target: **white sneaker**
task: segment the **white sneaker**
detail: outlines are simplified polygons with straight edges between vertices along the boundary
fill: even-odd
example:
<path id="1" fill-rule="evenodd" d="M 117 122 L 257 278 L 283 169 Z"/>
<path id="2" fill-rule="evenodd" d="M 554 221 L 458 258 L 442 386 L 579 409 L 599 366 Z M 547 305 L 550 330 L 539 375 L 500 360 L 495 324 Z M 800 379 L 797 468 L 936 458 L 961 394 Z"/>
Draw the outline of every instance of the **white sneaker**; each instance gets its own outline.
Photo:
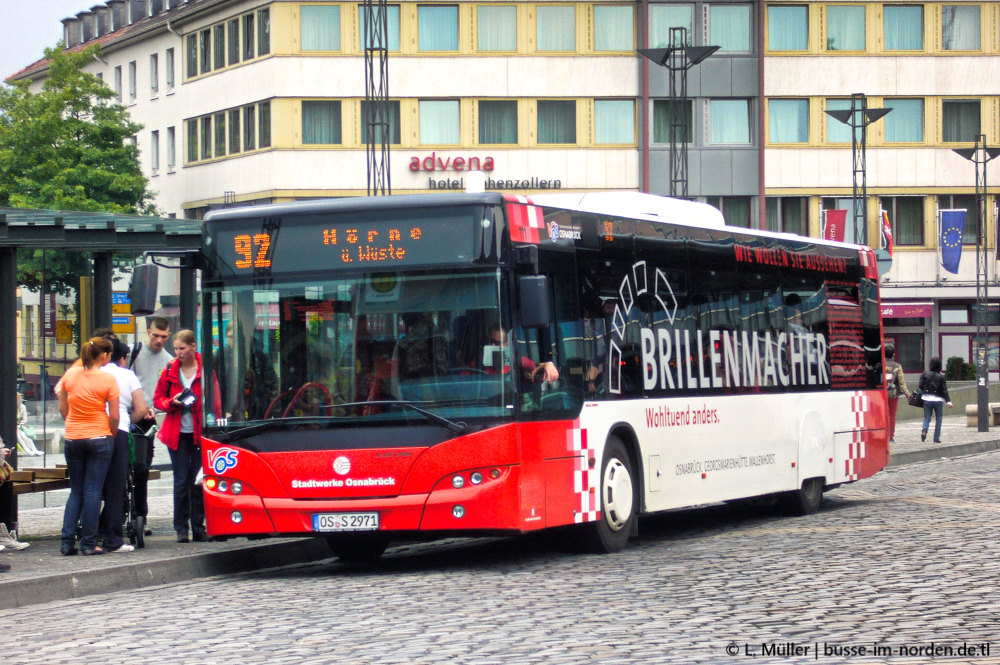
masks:
<path id="1" fill-rule="evenodd" d="M 127 543 L 123 543 L 119 548 L 112 550 L 108 550 L 109 553 L 129 553 L 133 552 L 136 548 L 132 545 Z"/>
<path id="2" fill-rule="evenodd" d="M 4 523 L 0 522 L 0 544 L 14 551 L 19 551 L 27 548 L 31 545 L 28 543 L 18 542 L 16 531 L 9 531 Z"/>

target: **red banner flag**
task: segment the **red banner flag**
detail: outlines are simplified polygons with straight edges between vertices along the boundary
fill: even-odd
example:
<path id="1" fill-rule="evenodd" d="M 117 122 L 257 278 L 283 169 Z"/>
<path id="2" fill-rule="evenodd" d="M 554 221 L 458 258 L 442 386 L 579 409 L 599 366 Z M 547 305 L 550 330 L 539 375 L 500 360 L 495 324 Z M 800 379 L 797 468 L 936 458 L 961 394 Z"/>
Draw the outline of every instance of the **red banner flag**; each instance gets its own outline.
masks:
<path id="1" fill-rule="evenodd" d="M 829 209 L 824 211 L 825 222 L 823 235 L 824 239 L 843 242 L 845 235 L 847 209 Z"/>
<path id="2" fill-rule="evenodd" d="M 887 250 L 891 258 L 893 252 L 893 238 L 891 226 L 887 211 L 883 210 L 881 211 L 882 219 L 882 249 Z"/>

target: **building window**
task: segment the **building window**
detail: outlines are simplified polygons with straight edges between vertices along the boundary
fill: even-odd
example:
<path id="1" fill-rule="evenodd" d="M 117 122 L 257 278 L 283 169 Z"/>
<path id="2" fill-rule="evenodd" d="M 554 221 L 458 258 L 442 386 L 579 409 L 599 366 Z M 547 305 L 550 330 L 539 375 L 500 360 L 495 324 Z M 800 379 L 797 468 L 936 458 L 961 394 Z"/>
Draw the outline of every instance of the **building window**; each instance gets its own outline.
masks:
<path id="1" fill-rule="evenodd" d="M 670 28 L 683 28 L 687 31 L 688 45 L 692 44 L 694 39 L 694 31 L 693 20 L 694 10 L 693 5 L 681 4 L 654 4 L 649 7 L 650 25 L 650 44 L 652 48 L 662 48 L 671 46 L 670 41 Z"/>
<path id="2" fill-rule="evenodd" d="M 772 99 L 768 101 L 769 117 L 769 138 L 772 143 L 807 143 L 809 138 L 809 99 Z"/>
<path id="3" fill-rule="evenodd" d="M 150 87 L 151 95 L 155 96 L 158 93 L 159 79 L 158 54 L 150 54 Z"/>
<path id="4" fill-rule="evenodd" d="M 270 102 L 261 102 L 258 106 L 258 142 L 260 148 L 266 148 L 271 146 L 271 115 Z"/>
<path id="5" fill-rule="evenodd" d="M 726 225 L 744 228 L 750 228 L 750 198 L 737 196 L 733 197 L 725 197 L 711 196 L 706 198 L 706 203 L 716 207 L 722 212 L 724 219 Z"/>
<path id="6" fill-rule="evenodd" d="M 635 51 L 633 7 L 627 6 L 594 5 L 594 23 L 595 27 L 594 42 L 595 51 Z"/>
<path id="7" fill-rule="evenodd" d="M 772 51 L 804 51 L 808 49 L 808 6 L 790 5 L 786 6 L 778 5 L 771 5 L 767 7 L 768 17 L 768 49 Z"/>
<path id="8" fill-rule="evenodd" d="M 893 233 L 894 244 L 898 246 L 920 246 L 924 244 L 924 219 L 923 214 L 924 202 L 922 197 L 883 197 L 879 200 L 883 210 L 887 212 Z"/>
<path id="9" fill-rule="evenodd" d="M 751 26 L 749 5 L 724 4 L 716 4 L 708 6 L 709 34 L 708 43 L 720 46 L 720 52 L 729 53 L 750 53 L 750 40 Z"/>
<path id="10" fill-rule="evenodd" d="M 981 133 L 980 114 L 980 100 L 943 100 L 942 105 L 942 136 L 944 142 L 975 142 L 977 136 Z"/>
<path id="11" fill-rule="evenodd" d="M 537 140 L 539 144 L 576 144 L 576 102 L 571 100 L 538 100 L 537 105 Z"/>
<path id="12" fill-rule="evenodd" d="M 250 60 L 255 58 L 255 29 L 254 14 L 247 14 L 243 16 L 243 60 Z"/>
<path id="13" fill-rule="evenodd" d="M 423 5 L 418 7 L 418 51 L 458 51 L 458 7 L 442 5 Z"/>
<path id="14" fill-rule="evenodd" d="M 939 314 L 939 320 L 941 324 L 948 325 L 968 325 L 970 321 L 968 305 L 940 305 Z"/>
<path id="15" fill-rule="evenodd" d="M 574 51 L 576 47 L 575 37 L 576 33 L 575 10 L 574 6 L 536 6 L 536 38 L 537 50 L 542 52 L 557 51 Z"/>
<path id="16" fill-rule="evenodd" d="M 922 142 L 924 137 L 924 103 L 922 99 L 884 99 L 884 106 L 893 110 L 885 116 L 885 122 L 886 141 L 890 143 L 903 142 Z"/>
<path id="17" fill-rule="evenodd" d="M 852 143 L 852 128 L 846 124 L 829 116 L 824 113 L 824 118 L 826 125 L 826 141 L 829 143 Z M 837 110 L 850 110 L 852 102 L 850 99 L 826 99 L 826 111 Z M 858 128 L 858 138 L 860 141 L 860 128 Z"/>
<path id="18" fill-rule="evenodd" d="M 215 135 L 214 139 L 215 153 L 215 157 L 223 157 L 227 154 L 226 143 L 227 136 L 226 127 L 226 112 L 221 112 L 214 115 Z"/>
<path id="19" fill-rule="evenodd" d="M 219 24 L 214 27 L 214 69 L 218 70 L 226 66 L 226 37 L 225 32 L 226 28 L 225 24 Z"/>
<path id="20" fill-rule="evenodd" d="M 917 51 L 923 49 L 923 7 L 919 5 L 884 5 L 884 31 L 885 49 L 890 51 L 901 50 Z"/>
<path id="21" fill-rule="evenodd" d="M 975 195 L 939 195 L 937 199 L 938 210 L 945 210 L 964 209 L 966 213 L 964 221 L 962 240 L 964 245 L 976 245 L 978 236 L 978 209 Z"/>
<path id="22" fill-rule="evenodd" d="M 205 29 L 200 32 L 199 43 L 200 73 L 205 74 L 211 71 L 211 58 L 212 54 L 211 47 L 211 29 Z"/>
<path id="23" fill-rule="evenodd" d="M 635 117 L 634 102 L 630 100 L 595 100 L 595 144 L 630 144 L 635 142 Z"/>
<path id="24" fill-rule="evenodd" d="M 175 127 L 172 126 L 167 128 L 167 142 L 166 146 L 167 150 L 167 165 L 168 171 L 172 171 L 176 165 L 176 144 Z"/>
<path id="25" fill-rule="evenodd" d="M 259 58 L 270 53 L 270 32 L 269 9 L 264 9 L 258 10 L 257 15 L 258 30 L 257 31 L 258 36 L 257 43 L 257 54 Z"/>
<path id="26" fill-rule="evenodd" d="M 187 162 L 192 163 L 198 161 L 199 157 L 199 133 L 198 135 L 199 124 L 199 120 L 190 120 L 186 122 L 187 132 Z"/>
<path id="27" fill-rule="evenodd" d="M 477 6 L 477 50 L 482 51 L 516 51 L 517 22 L 516 6 Z"/>
<path id="28" fill-rule="evenodd" d="M 186 41 L 186 75 L 190 78 L 198 75 L 198 37 L 195 33 L 187 36 Z"/>
<path id="29" fill-rule="evenodd" d="M 137 92 L 137 65 L 136 61 L 130 61 L 128 66 L 129 86 L 129 99 L 133 104 L 136 100 Z"/>
<path id="30" fill-rule="evenodd" d="M 979 50 L 981 46 L 981 28 L 980 5 L 942 5 L 942 49 L 947 50 Z"/>
<path id="31" fill-rule="evenodd" d="M 206 116 L 201 119 L 201 159 L 208 159 L 212 157 L 212 141 L 213 137 L 212 132 L 212 120 L 211 116 Z"/>
<path id="32" fill-rule="evenodd" d="M 167 91 L 168 93 L 172 92 L 175 85 L 175 63 L 174 48 L 167 48 L 165 54 L 165 75 Z"/>
<path id="33" fill-rule="evenodd" d="M 804 236 L 808 235 L 807 213 L 808 207 L 808 197 L 769 197 L 765 199 L 766 219 L 766 229 L 770 231 L 791 233 Z"/>
<path id="34" fill-rule="evenodd" d="M 122 66 L 116 66 L 114 70 L 114 90 L 117 102 L 120 104 L 123 100 L 122 94 L 123 88 L 123 83 Z"/>
<path id="35" fill-rule="evenodd" d="M 338 145 L 342 143 L 341 106 L 341 101 L 302 101 L 302 139 L 304 144 L 311 145 Z"/>
<path id="36" fill-rule="evenodd" d="M 160 145 L 159 130 L 153 130 L 150 134 L 150 163 L 151 171 L 154 175 L 158 172 L 160 164 Z"/>
<path id="37" fill-rule="evenodd" d="M 716 99 L 709 101 L 710 125 L 709 143 L 714 144 L 730 144 L 745 145 L 750 144 L 750 101 L 745 99 Z"/>
<path id="38" fill-rule="evenodd" d="M 229 134 L 229 154 L 235 154 L 241 152 L 241 122 L 240 124 L 241 113 L 240 109 L 233 109 L 228 112 Z"/>
<path id="39" fill-rule="evenodd" d="M 517 100 L 479 100 L 478 107 L 479 144 L 516 144 L 518 140 L 518 113 Z"/>
<path id="40" fill-rule="evenodd" d="M 388 106 L 388 117 L 383 120 L 389 125 L 385 128 L 379 126 L 374 133 L 373 143 L 382 143 L 382 132 L 387 132 L 388 143 L 396 145 L 401 143 L 400 122 L 400 102 L 397 100 L 390 100 Z M 368 144 L 371 133 L 368 122 L 368 112 L 369 107 L 367 101 L 361 101 L 361 112 L 362 142 Z"/>
<path id="41" fill-rule="evenodd" d="M 399 45 L 400 25 L 400 9 L 398 5 L 389 5 L 386 7 L 387 31 L 385 48 L 389 51 L 398 51 L 400 47 Z M 365 48 L 369 47 L 368 40 L 365 34 L 365 20 L 367 16 L 367 9 L 363 6 L 359 6 L 359 17 L 360 41 Z M 380 43 L 376 43 L 371 46 L 378 47 L 384 46 Z M 377 38 L 379 35 L 379 30 L 372 36 Z M 375 19 L 379 15 L 375 12 Z"/>
<path id="42" fill-rule="evenodd" d="M 925 367 L 923 350 L 924 338 L 924 333 L 893 333 L 896 349 L 895 360 L 903 366 L 904 371 L 911 373 L 923 372 Z"/>
<path id="43" fill-rule="evenodd" d="M 421 144 L 458 144 L 460 140 L 460 129 L 459 102 L 455 100 L 419 100 L 419 140 Z"/>
<path id="44" fill-rule="evenodd" d="M 341 45 L 340 6 L 303 5 L 301 9 L 300 31 L 301 47 L 302 51 L 340 51 Z"/>
<path id="45" fill-rule="evenodd" d="M 227 35 L 228 39 L 227 46 L 227 63 L 231 66 L 239 63 L 240 57 L 240 18 L 235 18 L 228 21 L 228 31 Z"/>
<path id="46" fill-rule="evenodd" d="M 671 143 L 671 130 L 675 131 L 674 143 L 693 143 L 693 99 L 676 100 L 653 100 L 653 143 Z M 679 111 L 679 117 L 672 119 L 671 112 L 673 104 L 677 104 Z M 677 122 L 674 128 L 673 122 Z"/>
<path id="47" fill-rule="evenodd" d="M 830 51 L 865 51 L 865 7 L 860 5 L 848 5 L 840 6 L 826 5 L 827 19 L 826 49 Z"/>
<path id="48" fill-rule="evenodd" d="M 256 149 L 256 107 L 253 105 L 243 107 L 243 141 L 244 149 L 248 151 Z"/>

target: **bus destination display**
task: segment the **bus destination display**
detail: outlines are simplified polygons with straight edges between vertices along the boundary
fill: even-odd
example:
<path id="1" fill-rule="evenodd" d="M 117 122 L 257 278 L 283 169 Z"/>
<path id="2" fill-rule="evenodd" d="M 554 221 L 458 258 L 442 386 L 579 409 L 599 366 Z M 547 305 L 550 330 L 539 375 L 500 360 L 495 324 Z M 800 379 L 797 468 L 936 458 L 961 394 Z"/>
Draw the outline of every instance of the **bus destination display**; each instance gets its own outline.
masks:
<path id="1" fill-rule="evenodd" d="M 239 229 L 218 227 L 214 242 L 221 269 L 237 274 L 253 274 L 257 271 L 274 272 L 295 272 L 338 268 L 393 267 L 472 261 L 472 226 L 470 217 L 464 215 L 411 221 L 339 222 L 316 217 L 285 220 L 283 224 L 264 224 L 255 219 L 254 229 L 243 223 Z"/>

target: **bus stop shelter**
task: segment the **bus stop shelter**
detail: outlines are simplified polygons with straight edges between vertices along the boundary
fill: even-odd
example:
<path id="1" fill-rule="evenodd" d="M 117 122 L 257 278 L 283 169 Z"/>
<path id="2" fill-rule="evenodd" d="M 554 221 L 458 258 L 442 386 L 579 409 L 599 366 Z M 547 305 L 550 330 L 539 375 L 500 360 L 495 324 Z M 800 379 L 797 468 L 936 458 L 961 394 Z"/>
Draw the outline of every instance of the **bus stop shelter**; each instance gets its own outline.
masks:
<path id="1" fill-rule="evenodd" d="M 112 259 L 115 254 L 138 254 L 152 250 L 164 251 L 200 249 L 202 240 L 202 221 L 106 213 L 0 208 L 0 436 L 13 451 L 8 461 L 17 469 L 16 423 L 17 357 L 17 250 L 21 248 L 50 250 L 56 252 L 90 252 L 93 265 L 93 327 L 112 327 Z M 182 326 L 195 328 L 197 296 L 194 269 L 186 268 L 181 271 L 180 286 L 179 315 Z M 10 528 L 17 528 L 17 502 L 10 482 L 0 488 L 0 520 Z"/>

